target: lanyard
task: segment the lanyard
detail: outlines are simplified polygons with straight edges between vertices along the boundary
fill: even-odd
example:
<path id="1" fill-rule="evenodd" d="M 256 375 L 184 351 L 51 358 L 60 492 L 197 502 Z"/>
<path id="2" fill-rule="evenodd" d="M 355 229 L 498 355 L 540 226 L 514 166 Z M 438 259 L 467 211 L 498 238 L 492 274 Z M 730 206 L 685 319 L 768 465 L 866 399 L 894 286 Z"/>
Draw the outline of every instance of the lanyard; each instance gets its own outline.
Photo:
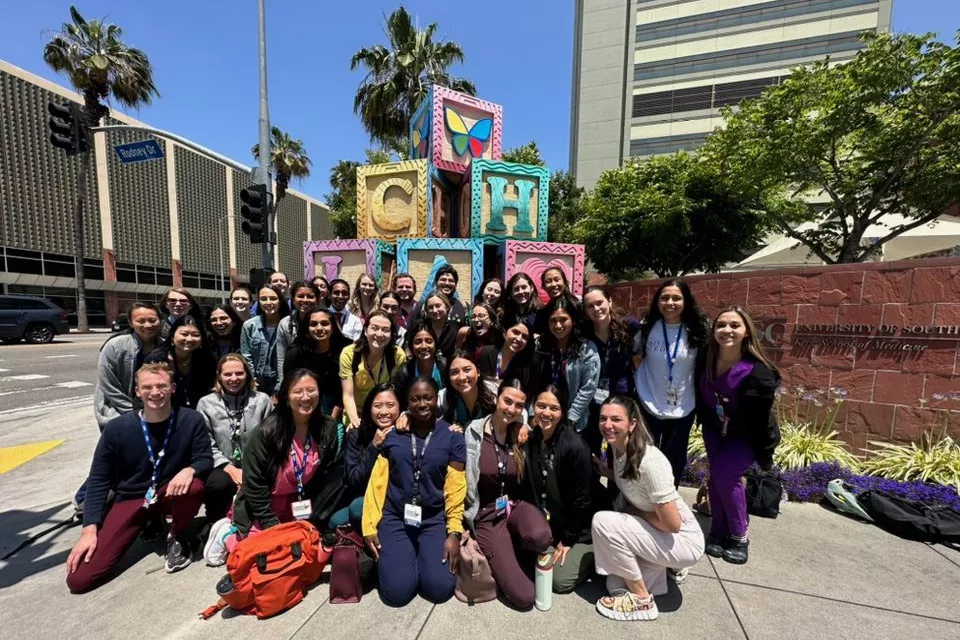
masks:
<path id="1" fill-rule="evenodd" d="M 665 346 L 667 354 L 668 376 L 668 382 L 673 383 L 673 368 L 676 361 L 679 346 L 683 330 L 683 324 L 679 326 L 677 335 L 674 343 L 672 356 L 670 352 L 669 343 L 666 327 L 666 323 L 661 320 L 661 324 Z"/>
<path id="2" fill-rule="evenodd" d="M 231 421 L 231 442 L 233 449 L 231 460 L 235 463 L 240 463 L 242 459 L 241 446 L 241 435 L 245 410 L 249 400 L 249 396 L 245 397 L 243 405 L 239 409 L 233 410 L 228 406 L 226 398 L 221 394 L 221 399 Z"/>
<path id="3" fill-rule="evenodd" d="M 368 367 L 366 358 L 364 358 L 364 367 L 374 384 L 375 385 L 380 384 L 380 378 L 383 373 L 385 365 L 384 361 L 385 359 L 385 353 L 381 358 L 379 362 L 379 366 L 377 368 L 377 372 L 376 377 L 371 368 Z M 393 348 L 390 344 L 388 348 Z"/>
<path id="4" fill-rule="evenodd" d="M 505 487 L 507 472 L 507 462 L 509 458 L 509 453 L 506 445 L 501 445 L 497 440 L 495 430 L 490 419 L 487 419 L 491 429 L 491 437 L 494 445 L 498 466 L 498 474 L 501 490 L 501 497 L 506 495 Z M 501 450 L 505 455 L 501 458 Z"/>
<path id="5" fill-rule="evenodd" d="M 308 433 L 303 445 L 303 456 L 302 461 L 298 459 L 296 451 L 295 444 L 291 442 L 290 456 L 297 484 L 298 499 L 303 499 L 303 477 L 307 467 L 309 454 L 311 447 L 311 435 Z"/>
<path id="6" fill-rule="evenodd" d="M 497 352 L 496 367 L 496 376 L 499 380 L 502 376 L 502 371 L 501 367 L 502 363 L 502 351 Z"/>
<path id="7" fill-rule="evenodd" d="M 161 447 L 158 454 L 155 456 L 153 449 L 148 428 L 148 424 L 142 412 L 140 414 L 140 421 L 142 432 L 144 437 L 149 460 L 152 466 L 151 488 L 155 494 L 159 473 L 159 467 L 165 454 L 175 423 L 175 413 L 171 412 L 166 433 Z"/>
<path id="8" fill-rule="evenodd" d="M 729 418 L 726 411 L 726 406 L 730 399 L 715 391 L 716 406 L 715 408 L 717 417 L 720 421 L 722 428 L 722 435 L 726 437 L 728 428 Z"/>
<path id="9" fill-rule="evenodd" d="M 416 441 L 416 437 L 412 431 L 410 434 L 411 439 L 412 457 L 414 472 L 414 494 L 412 504 L 418 506 L 420 503 L 420 486 L 421 470 L 425 453 L 434 432 L 432 429 L 424 440 L 423 447 L 418 456 Z"/>
<path id="10" fill-rule="evenodd" d="M 555 451 L 553 447 L 544 442 L 539 455 L 540 460 L 542 480 L 541 495 L 541 502 L 547 521 L 550 522 L 550 512 L 547 507 L 548 489 L 550 482 L 549 473 L 553 472 L 555 476 Z M 544 450 L 549 448 L 549 455 L 544 455 Z"/>
<path id="11" fill-rule="evenodd" d="M 551 355 L 552 378 L 554 385 L 560 385 L 561 381 L 561 377 L 564 371 L 565 362 L 562 355 L 560 352 L 555 349 Z"/>

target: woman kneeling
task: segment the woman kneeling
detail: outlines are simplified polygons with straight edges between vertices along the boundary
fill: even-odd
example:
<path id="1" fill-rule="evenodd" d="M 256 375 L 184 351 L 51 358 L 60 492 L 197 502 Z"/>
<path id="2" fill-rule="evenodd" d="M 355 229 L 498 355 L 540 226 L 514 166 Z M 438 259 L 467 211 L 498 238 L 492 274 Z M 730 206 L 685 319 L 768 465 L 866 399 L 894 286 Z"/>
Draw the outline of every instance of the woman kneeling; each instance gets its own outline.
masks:
<path id="1" fill-rule="evenodd" d="M 613 395 L 601 405 L 599 426 L 603 437 L 615 454 L 614 479 L 621 493 L 614 505 L 615 511 L 600 511 L 593 517 L 592 532 L 597 572 L 607 576 L 608 597 L 599 599 L 595 607 L 605 617 L 616 620 L 655 620 L 659 615 L 653 596 L 667 593 L 667 569 L 683 569 L 693 565 L 703 556 L 705 543 L 703 533 L 694 515 L 675 489 L 671 465 L 665 456 L 653 445 L 636 403 L 631 399 Z"/>
<path id="2" fill-rule="evenodd" d="M 436 418 L 438 386 L 432 377 L 420 377 L 410 387 L 408 401 L 410 423 L 408 432 L 390 431 L 383 442 L 364 496 L 362 530 L 368 549 L 378 563 L 379 591 L 382 599 L 390 606 L 404 606 L 419 592 L 423 598 L 438 604 L 452 597 L 455 586 L 466 484 L 464 476 L 466 453 L 463 435 L 450 430 L 447 423 Z"/>

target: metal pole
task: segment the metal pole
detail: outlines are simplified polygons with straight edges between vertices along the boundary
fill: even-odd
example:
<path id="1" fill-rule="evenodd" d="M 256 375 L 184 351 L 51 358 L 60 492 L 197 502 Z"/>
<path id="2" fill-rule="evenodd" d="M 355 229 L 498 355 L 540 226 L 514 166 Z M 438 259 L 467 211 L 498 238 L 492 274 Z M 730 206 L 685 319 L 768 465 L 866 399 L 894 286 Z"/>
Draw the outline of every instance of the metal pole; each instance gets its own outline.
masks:
<path id="1" fill-rule="evenodd" d="M 270 175 L 271 145 L 267 82 L 267 64 L 265 14 L 265 0 L 258 0 L 259 52 L 259 159 L 260 182 L 266 185 L 269 194 L 268 201 L 272 200 L 273 187 Z M 265 240 L 261 245 L 262 268 L 272 270 L 274 267 L 274 211 L 272 206 L 267 206 L 264 223 L 266 227 Z"/>

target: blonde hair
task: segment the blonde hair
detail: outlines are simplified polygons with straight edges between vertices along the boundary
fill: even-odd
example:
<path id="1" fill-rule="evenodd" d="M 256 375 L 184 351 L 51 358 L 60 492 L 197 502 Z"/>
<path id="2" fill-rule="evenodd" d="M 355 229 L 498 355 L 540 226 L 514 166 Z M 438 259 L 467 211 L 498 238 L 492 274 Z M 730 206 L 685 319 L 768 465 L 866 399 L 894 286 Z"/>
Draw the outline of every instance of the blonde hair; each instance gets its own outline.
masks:
<path id="1" fill-rule="evenodd" d="M 165 362 L 155 362 L 142 365 L 137 371 L 135 377 L 137 384 L 141 375 L 145 373 L 156 374 L 166 374 L 172 383 L 174 379 L 174 373 L 170 366 Z"/>
<path id="2" fill-rule="evenodd" d="M 220 380 L 220 376 L 223 366 L 228 362 L 239 362 L 243 366 L 246 377 L 246 392 L 250 394 L 256 391 L 257 385 L 249 362 L 241 355 L 237 353 L 228 353 L 221 358 L 217 364 L 216 379 L 214 386 L 214 391 L 219 394 L 223 394 L 223 388 Z"/>
<path id="3" fill-rule="evenodd" d="M 714 335 L 712 328 L 722 314 L 732 312 L 738 314 L 743 322 L 746 329 L 746 335 L 741 344 L 741 354 L 747 354 L 765 366 L 772 372 L 777 373 L 777 369 L 768 356 L 759 339 L 755 325 L 748 313 L 744 308 L 738 305 L 730 305 L 720 310 L 711 326 L 711 332 L 707 347 L 706 364 L 707 375 L 712 379 L 715 374 L 716 363 L 718 358 L 719 346 Z"/>

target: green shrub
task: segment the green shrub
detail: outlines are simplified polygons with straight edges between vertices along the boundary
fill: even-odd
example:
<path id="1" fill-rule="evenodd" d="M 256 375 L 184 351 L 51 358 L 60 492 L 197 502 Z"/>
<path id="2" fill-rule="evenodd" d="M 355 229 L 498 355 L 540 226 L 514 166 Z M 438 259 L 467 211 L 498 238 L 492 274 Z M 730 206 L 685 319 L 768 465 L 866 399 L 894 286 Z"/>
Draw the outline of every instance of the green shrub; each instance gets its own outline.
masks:
<path id="1" fill-rule="evenodd" d="M 960 445 L 943 431 L 936 437 L 932 431 L 927 431 L 919 443 L 912 443 L 905 445 L 874 441 L 869 443 L 872 448 L 867 451 L 869 457 L 860 465 L 866 473 L 894 480 L 903 481 L 917 480 L 955 487 L 960 493 Z"/>
<path id="2" fill-rule="evenodd" d="M 688 442 L 688 446 L 687 455 L 689 460 L 693 461 L 706 456 L 706 450 L 703 438 L 702 429 L 698 423 L 694 423 L 691 430 Z"/>
<path id="3" fill-rule="evenodd" d="M 860 469 L 860 462 L 847 448 L 846 444 L 837 437 L 838 431 L 810 423 L 795 424 L 788 422 L 780 423 L 781 441 L 775 453 L 773 462 L 783 470 L 793 470 L 800 469 L 816 463 L 826 463 L 837 462 L 848 469 L 855 470 Z"/>

